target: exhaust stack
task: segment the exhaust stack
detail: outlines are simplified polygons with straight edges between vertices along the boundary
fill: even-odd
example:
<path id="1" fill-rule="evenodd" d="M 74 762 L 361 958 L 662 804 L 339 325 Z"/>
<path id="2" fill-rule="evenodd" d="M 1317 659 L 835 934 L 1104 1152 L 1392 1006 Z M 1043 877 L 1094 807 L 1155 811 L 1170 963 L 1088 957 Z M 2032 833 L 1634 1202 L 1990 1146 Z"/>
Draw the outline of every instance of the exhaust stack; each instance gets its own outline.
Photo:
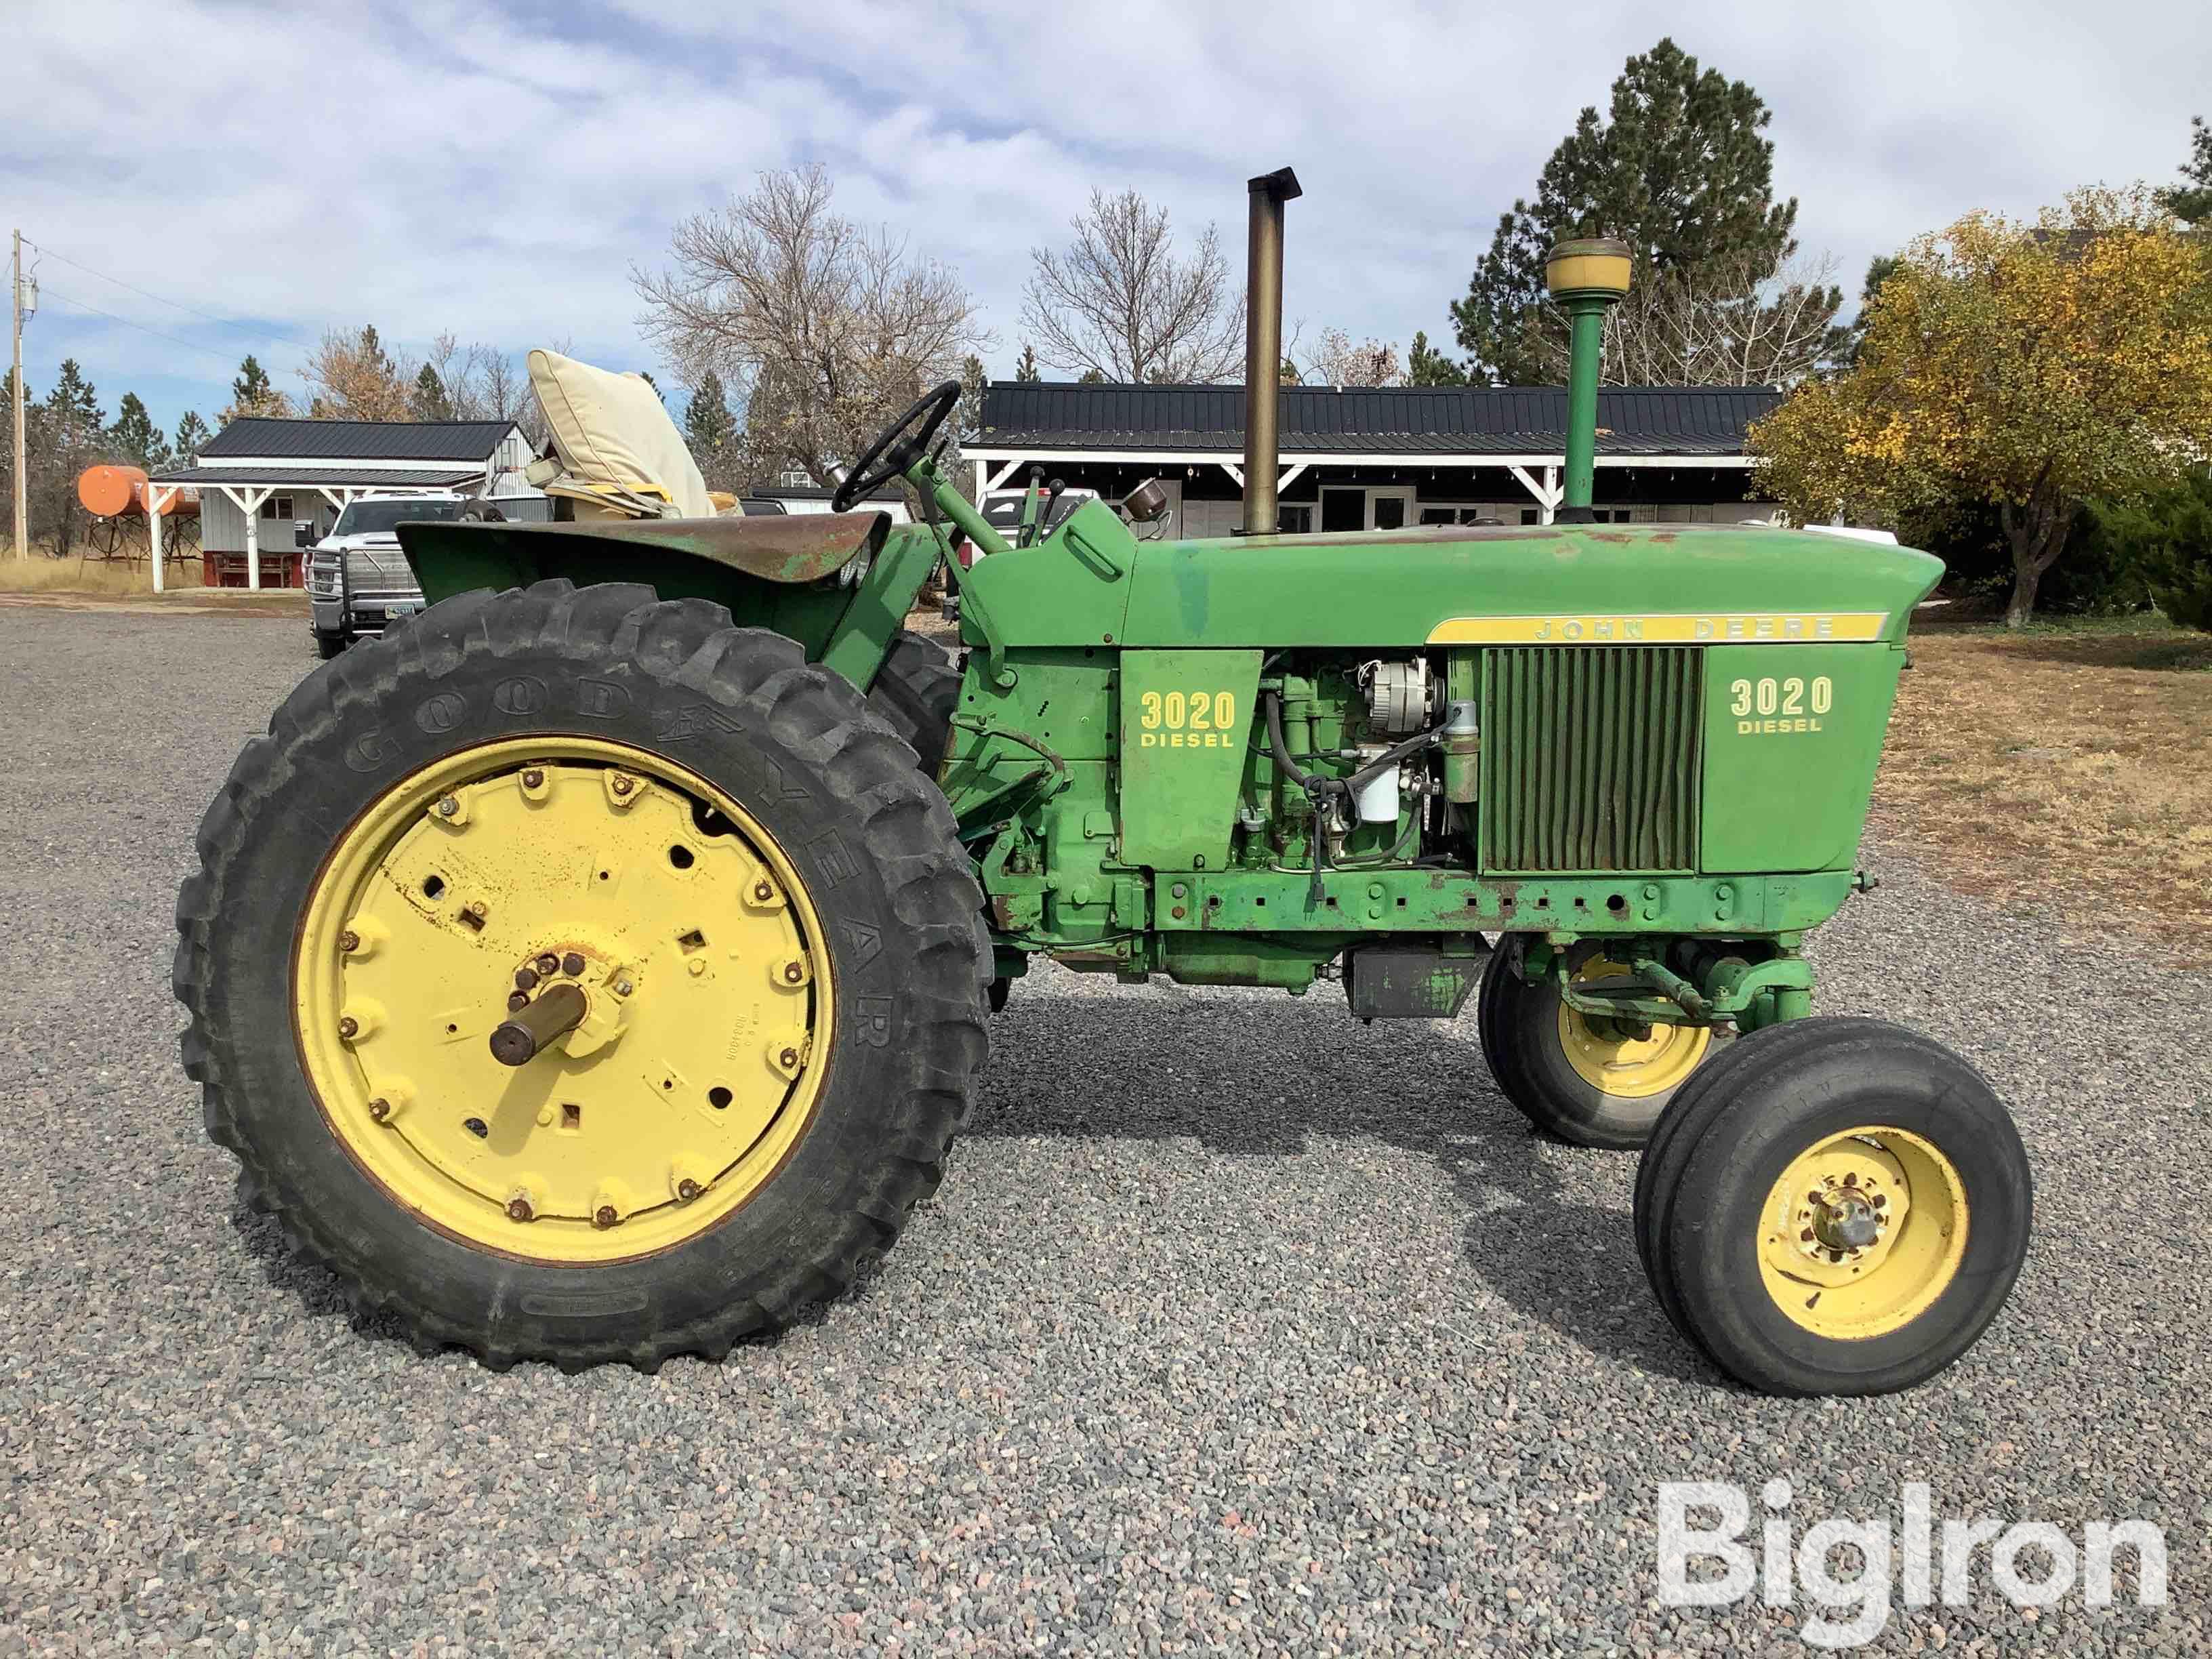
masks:
<path id="1" fill-rule="evenodd" d="M 1249 179 L 1248 304 L 1243 534 L 1273 534 L 1279 529 L 1279 399 L 1281 349 L 1284 204 L 1303 194 L 1293 169 L 1286 167 Z"/>
<path id="2" fill-rule="evenodd" d="M 1596 407 L 1604 313 L 1629 292 L 1632 258 L 1626 243 L 1609 237 L 1562 240 L 1548 252 L 1546 271 L 1547 290 L 1571 317 L 1571 345 L 1562 504 L 1553 520 L 1559 523 L 1591 523 Z"/>

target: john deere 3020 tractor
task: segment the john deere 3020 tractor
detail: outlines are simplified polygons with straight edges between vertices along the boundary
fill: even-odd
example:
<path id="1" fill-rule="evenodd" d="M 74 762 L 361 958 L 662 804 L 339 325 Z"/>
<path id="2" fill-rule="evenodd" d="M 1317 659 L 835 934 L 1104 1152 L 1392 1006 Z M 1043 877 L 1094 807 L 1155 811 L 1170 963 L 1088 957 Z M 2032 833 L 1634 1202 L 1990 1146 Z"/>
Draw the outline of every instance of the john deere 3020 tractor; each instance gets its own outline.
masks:
<path id="1" fill-rule="evenodd" d="M 1554 252 L 1551 284 L 1574 322 L 1565 508 L 1553 526 L 1146 541 L 1158 492 L 1085 504 L 1030 545 L 1009 544 L 940 472 L 933 447 L 959 394 L 939 386 L 872 443 L 821 517 L 605 516 L 668 511 L 647 481 L 569 490 L 568 522 L 403 526 L 430 610 L 309 675 L 243 753 L 205 817 L 179 909 L 185 1060 L 252 1202 L 276 1213 L 292 1247 L 423 1342 L 568 1366 L 708 1355 L 840 1292 L 938 1184 L 985 1057 L 988 1019 L 1032 956 L 1121 978 L 1341 993 L 1358 1018 L 1452 1019 L 1469 1003 L 1497 1085 L 1544 1132 L 1594 1146 L 1642 1147 L 1632 1226 L 1666 1316 L 1726 1372 L 1774 1393 L 1868 1393 L 1911 1385 L 1964 1352 L 2006 1299 L 2030 1231 L 2030 1173 L 2008 1113 L 1972 1066 L 1927 1038 L 1874 1019 L 1814 1017 L 1804 939 L 1860 886 L 1855 856 L 1912 611 L 1942 573 L 1923 553 L 1771 528 L 1600 526 L 1589 522 L 1599 325 L 1629 278 L 1620 245 L 1584 241 Z M 1247 523 L 1272 526 L 1281 203 L 1297 190 L 1288 171 L 1255 179 Z M 924 582 L 941 568 L 963 588 L 961 667 L 901 627 Z M 899 527 L 855 504 L 902 478 L 922 519 Z M 984 553 L 969 573 L 945 557 L 955 528 Z"/>

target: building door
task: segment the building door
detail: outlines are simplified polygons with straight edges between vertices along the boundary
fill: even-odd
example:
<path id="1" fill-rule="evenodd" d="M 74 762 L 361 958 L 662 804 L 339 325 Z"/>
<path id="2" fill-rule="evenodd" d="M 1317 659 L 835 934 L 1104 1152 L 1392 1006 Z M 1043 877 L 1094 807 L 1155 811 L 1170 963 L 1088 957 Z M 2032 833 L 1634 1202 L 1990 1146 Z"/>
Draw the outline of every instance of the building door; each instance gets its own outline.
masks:
<path id="1" fill-rule="evenodd" d="M 1416 491 L 1412 485 L 1370 486 L 1323 485 L 1320 488 L 1321 529 L 1325 533 L 1401 529 L 1413 520 Z"/>
<path id="2" fill-rule="evenodd" d="M 1366 490 L 1358 486 L 1323 486 L 1320 489 L 1321 530 L 1323 533 L 1335 532 L 1341 533 L 1356 532 L 1367 528 Z"/>
<path id="3" fill-rule="evenodd" d="M 1371 530 L 1395 530 L 1403 528 L 1413 520 L 1416 491 L 1413 486 L 1371 487 L 1367 492 L 1367 527 Z"/>

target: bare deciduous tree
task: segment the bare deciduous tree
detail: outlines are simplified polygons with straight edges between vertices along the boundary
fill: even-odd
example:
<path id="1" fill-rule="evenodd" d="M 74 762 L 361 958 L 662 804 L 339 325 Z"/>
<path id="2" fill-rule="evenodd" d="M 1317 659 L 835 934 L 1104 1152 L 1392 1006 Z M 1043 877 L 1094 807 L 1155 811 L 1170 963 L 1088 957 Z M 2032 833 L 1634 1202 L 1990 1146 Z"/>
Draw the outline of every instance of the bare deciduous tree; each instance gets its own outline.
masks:
<path id="1" fill-rule="evenodd" d="M 1805 259 L 1786 248 L 1777 256 L 1747 248 L 1725 254 L 1696 268 L 1655 274 L 1638 270 L 1628 295 L 1607 313 L 1601 378 L 1613 385 L 1793 386 L 1848 351 L 1847 332 L 1834 322 L 1843 295 L 1830 280 L 1838 266 L 1832 255 Z M 1554 383 L 1565 380 L 1570 357 L 1566 317 L 1555 307 L 1544 308 L 1540 349 L 1544 372 Z"/>
<path id="2" fill-rule="evenodd" d="M 1406 375 L 1395 345 L 1371 337 L 1355 343 L 1344 330 L 1333 326 L 1322 330 L 1312 351 L 1294 359 L 1302 381 L 1339 388 L 1389 386 L 1403 383 Z M 1295 346 L 1285 353 L 1291 357 Z"/>
<path id="3" fill-rule="evenodd" d="M 1206 226 L 1189 258 L 1176 257 L 1166 209 L 1152 207 L 1133 189 L 1113 195 L 1093 190 L 1087 210 L 1070 222 L 1076 238 L 1065 250 L 1032 249 L 1033 274 L 1025 285 L 1023 325 L 1042 362 L 1068 374 L 1127 383 L 1217 381 L 1241 377 L 1245 349 L 1242 293 L 1231 287 L 1214 227 Z"/>
<path id="4" fill-rule="evenodd" d="M 684 219 L 673 231 L 667 269 L 633 271 L 633 282 L 647 307 L 640 325 L 687 386 L 712 368 L 745 404 L 745 442 L 756 455 L 775 455 L 822 481 L 853 460 L 883 426 L 935 382 L 958 376 L 963 357 L 993 343 L 978 322 L 975 301 L 957 274 L 936 261 L 911 257 L 904 242 L 881 227 L 867 231 L 831 211 L 833 180 L 821 167 L 763 174 L 754 190 L 716 211 Z"/>

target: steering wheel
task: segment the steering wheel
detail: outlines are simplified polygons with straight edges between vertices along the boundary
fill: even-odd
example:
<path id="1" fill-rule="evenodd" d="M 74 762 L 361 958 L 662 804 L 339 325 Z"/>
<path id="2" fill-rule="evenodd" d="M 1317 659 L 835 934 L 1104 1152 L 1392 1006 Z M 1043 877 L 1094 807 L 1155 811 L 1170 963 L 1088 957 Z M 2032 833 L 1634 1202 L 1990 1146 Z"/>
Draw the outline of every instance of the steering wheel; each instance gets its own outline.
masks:
<path id="1" fill-rule="evenodd" d="M 959 380 L 948 380 L 933 389 L 883 432 L 854 465 L 832 496 L 832 510 L 841 513 L 849 511 L 862 499 L 902 475 L 928 448 L 931 442 L 959 400 L 963 389 Z"/>

